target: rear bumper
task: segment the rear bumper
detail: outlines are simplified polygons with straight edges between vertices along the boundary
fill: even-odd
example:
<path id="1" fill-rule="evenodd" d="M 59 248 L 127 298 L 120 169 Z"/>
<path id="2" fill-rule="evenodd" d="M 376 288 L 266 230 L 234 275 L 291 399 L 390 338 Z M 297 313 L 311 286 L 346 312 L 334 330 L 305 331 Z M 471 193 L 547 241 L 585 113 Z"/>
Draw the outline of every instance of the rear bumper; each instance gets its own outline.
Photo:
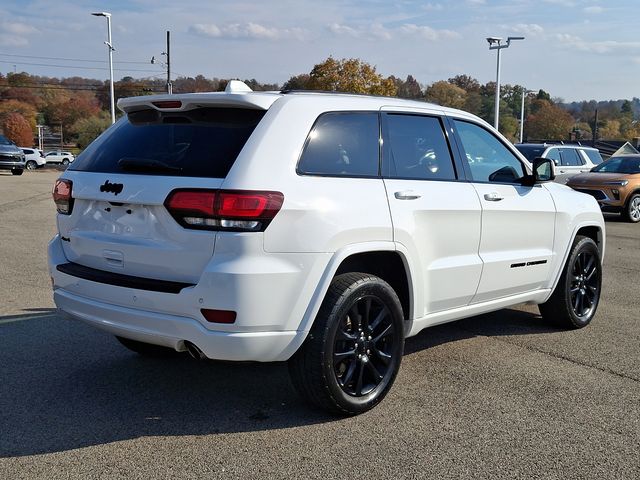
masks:
<path id="1" fill-rule="evenodd" d="M 49 270 L 54 286 L 54 301 L 62 313 L 117 335 L 144 342 L 170 347 L 180 351 L 185 350 L 185 342 L 191 342 L 203 351 L 208 358 L 221 360 L 270 362 L 287 360 L 298 348 L 306 338 L 307 330 L 300 326 L 318 281 L 324 270 L 328 256 L 324 254 L 267 254 L 262 251 L 261 237 L 253 236 L 230 239 L 218 238 L 215 254 L 196 285 L 187 286 L 172 293 L 145 290 L 143 285 L 113 285 L 96 278 L 90 279 L 72 274 L 59 266 L 68 265 L 60 237 L 56 235 L 49 245 Z M 236 311 L 237 315 L 235 324 L 217 324 L 208 322 L 201 313 L 202 308 Z M 229 255 L 227 248 L 246 249 L 257 253 L 252 256 Z M 259 245 L 247 245 L 252 241 Z"/>
<path id="2" fill-rule="evenodd" d="M 239 333 L 206 330 L 198 321 L 191 318 L 127 308 L 81 297 L 57 288 L 54 292 L 54 300 L 59 309 L 69 317 L 80 320 L 113 334 L 139 341 L 169 347 L 179 351 L 186 351 L 185 342 L 191 342 L 203 351 L 207 358 L 234 361 L 259 361 L 266 362 L 287 360 L 294 352 L 297 347 L 296 337 L 305 334 L 295 331 L 243 332 Z"/>

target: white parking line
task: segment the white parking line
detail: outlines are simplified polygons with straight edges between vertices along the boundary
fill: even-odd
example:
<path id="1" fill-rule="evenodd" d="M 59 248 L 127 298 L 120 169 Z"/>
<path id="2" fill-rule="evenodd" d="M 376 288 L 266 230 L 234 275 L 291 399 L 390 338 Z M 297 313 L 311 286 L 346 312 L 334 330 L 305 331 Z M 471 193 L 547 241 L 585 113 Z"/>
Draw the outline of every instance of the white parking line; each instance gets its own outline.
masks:
<path id="1" fill-rule="evenodd" d="M 5 324 L 18 322 L 32 320 L 37 319 L 41 319 L 49 317 L 55 317 L 57 313 L 50 312 L 38 314 L 28 315 L 20 315 L 8 316 L 4 318 L 0 317 L 0 325 Z"/>

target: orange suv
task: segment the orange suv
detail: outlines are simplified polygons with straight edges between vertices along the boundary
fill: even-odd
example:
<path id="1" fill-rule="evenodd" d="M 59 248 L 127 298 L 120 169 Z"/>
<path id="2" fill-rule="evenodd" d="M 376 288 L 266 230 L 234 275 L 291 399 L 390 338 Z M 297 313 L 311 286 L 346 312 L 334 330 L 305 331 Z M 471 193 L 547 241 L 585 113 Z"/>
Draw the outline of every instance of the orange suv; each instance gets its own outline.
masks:
<path id="1" fill-rule="evenodd" d="M 640 155 L 622 155 L 611 158 L 595 167 L 589 172 L 576 175 L 569 179 L 567 185 L 576 190 L 593 196 L 598 202 L 602 210 L 606 212 L 619 212 L 630 221 L 635 223 L 640 221 Z"/>

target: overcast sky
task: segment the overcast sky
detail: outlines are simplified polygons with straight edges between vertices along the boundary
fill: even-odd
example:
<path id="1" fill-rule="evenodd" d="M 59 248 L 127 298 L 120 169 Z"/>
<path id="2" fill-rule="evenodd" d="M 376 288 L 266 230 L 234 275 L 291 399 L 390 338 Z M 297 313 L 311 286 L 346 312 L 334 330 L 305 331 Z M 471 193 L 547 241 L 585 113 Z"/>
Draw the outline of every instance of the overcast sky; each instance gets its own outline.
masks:
<path id="1" fill-rule="evenodd" d="M 0 73 L 15 71 L 58 77 L 82 76 L 103 79 L 108 78 L 105 18 L 91 17 L 90 11 L 112 12 L 115 78 L 128 75 L 138 78 L 151 76 L 164 77 L 162 65 L 148 63 L 152 56 L 159 58 L 165 49 L 166 30 L 171 30 L 171 59 L 173 75 L 252 79 L 281 84 L 293 75 L 307 72 L 330 55 L 339 58 L 357 57 L 376 66 L 382 75 L 413 76 L 424 85 L 460 74 L 469 74 L 484 83 L 495 79 L 496 51 L 489 51 L 486 36 L 522 35 L 527 38 L 502 51 L 502 83 L 525 85 L 528 89 L 542 89 L 565 100 L 602 100 L 639 97 L 638 80 L 640 72 L 640 6 L 636 0 L 497 0 L 422 1 L 406 0 L 206 0 L 139 0 L 87 1 L 55 0 L 2 0 L 0 7 Z"/>

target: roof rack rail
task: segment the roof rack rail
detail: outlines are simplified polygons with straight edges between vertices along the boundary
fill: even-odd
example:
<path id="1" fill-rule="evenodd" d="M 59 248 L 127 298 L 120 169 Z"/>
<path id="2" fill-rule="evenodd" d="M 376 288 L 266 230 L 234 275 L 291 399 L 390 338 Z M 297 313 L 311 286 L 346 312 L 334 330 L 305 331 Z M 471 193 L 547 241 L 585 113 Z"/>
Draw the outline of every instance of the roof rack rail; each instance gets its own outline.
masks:
<path id="1" fill-rule="evenodd" d="M 381 98 L 394 98 L 402 100 L 408 100 L 406 99 L 401 99 L 397 97 L 393 97 L 381 95 L 377 95 L 362 93 L 346 92 L 342 91 L 328 90 L 320 90 L 298 89 L 283 89 L 278 93 L 285 94 L 295 94 L 299 93 L 304 94 L 331 94 L 348 95 L 368 97 Z M 418 98 L 412 101 L 420 101 Z"/>

